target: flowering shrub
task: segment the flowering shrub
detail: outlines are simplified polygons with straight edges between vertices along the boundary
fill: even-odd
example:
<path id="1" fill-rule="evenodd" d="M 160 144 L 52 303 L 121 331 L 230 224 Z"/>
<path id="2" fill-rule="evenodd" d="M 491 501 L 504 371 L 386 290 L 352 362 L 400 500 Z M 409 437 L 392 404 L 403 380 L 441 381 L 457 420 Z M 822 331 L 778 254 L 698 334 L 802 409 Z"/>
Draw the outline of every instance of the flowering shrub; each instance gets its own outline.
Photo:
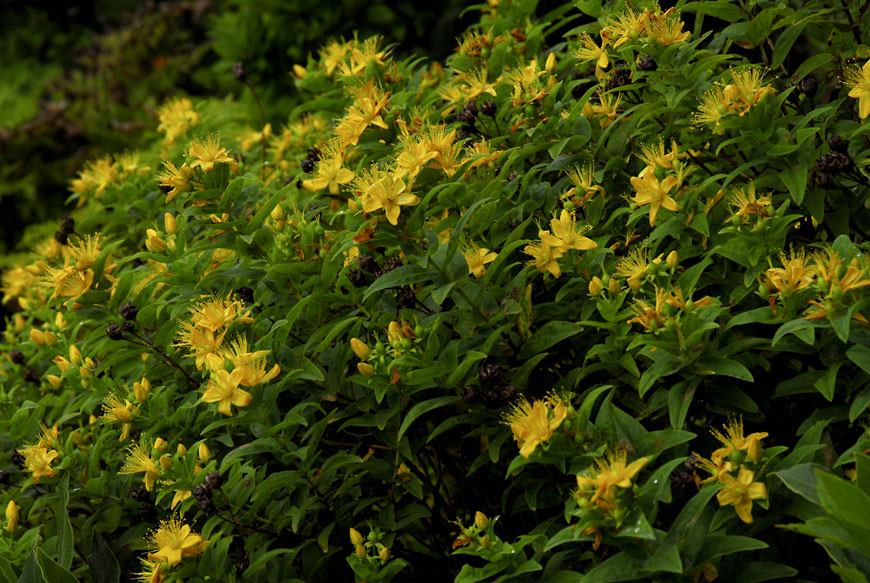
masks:
<path id="1" fill-rule="evenodd" d="M 866 581 L 870 556 L 870 437 L 864 427 L 870 398 L 870 266 L 864 242 L 868 220 L 866 70 L 860 7 L 819 1 L 796 8 L 761 0 L 747 3 L 690 2 L 676 8 L 581 1 L 542 13 L 533 2 L 490 2 L 446 63 L 395 59 L 378 38 L 333 41 L 293 70 L 297 87 L 309 97 L 279 123 L 238 129 L 231 102 L 174 98 L 159 108 L 152 148 L 93 160 L 70 183 L 72 213 L 30 259 L 3 273 L 3 302 L 17 310 L 4 331 L 1 494 L 8 526 L 0 541 L 0 577 L 25 581 L 210 581 L 420 580 L 435 576 L 456 581 L 760 581 L 779 579 Z"/>

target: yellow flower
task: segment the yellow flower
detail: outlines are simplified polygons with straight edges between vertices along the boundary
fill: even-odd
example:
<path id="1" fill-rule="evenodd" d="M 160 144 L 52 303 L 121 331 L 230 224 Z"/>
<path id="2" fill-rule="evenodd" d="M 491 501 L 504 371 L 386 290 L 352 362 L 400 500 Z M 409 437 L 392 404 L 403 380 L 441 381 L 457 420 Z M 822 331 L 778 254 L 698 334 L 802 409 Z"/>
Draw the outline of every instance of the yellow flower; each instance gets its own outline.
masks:
<path id="1" fill-rule="evenodd" d="M 510 426 L 517 444 L 520 448 L 519 455 L 528 459 L 537 446 L 548 441 L 552 436 L 553 431 L 558 428 L 567 416 L 568 411 L 566 403 L 557 395 L 551 394 L 545 399 L 530 403 L 522 396 L 519 402 L 513 405 L 511 412 L 505 416 L 505 423 Z"/>
<path id="2" fill-rule="evenodd" d="M 56 451 L 43 446 L 39 444 L 25 446 L 20 452 L 24 457 L 25 471 L 31 472 L 34 482 L 39 483 L 41 477 L 54 477 L 57 473 L 50 465 L 52 461 L 59 457 L 59 453 Z"/>
<path id="3" fill-rule="evenodd" d="M 218 297 L 211 297 L 199 303 L 191 310 L 192 316 L 192 324 L 196 327 L 215 332 L 234 321 L 247 324 L 253 323 L 253 318 L 244 314 L 246 310 L 244 303 L 238 300 L 223 299 Z"/>
<path id="4" fill-rule="evenodd" d="M 606 50 L 606 41 L 599 47 L 588 33 L 583 33 L 580 38 L 582 47 L 575 53 L 575 57 L 582 63 L 592 61 L 596 61 L 596 69 L 599 71 L 607 68 L 609 64 L 609 59 Z"/>
<path id="5" fill-rule="evenodd" d="M 755 187 L 753 183 L 748 183 L 745 188 L 735 188 L 729 200 L 729 204 L 734 210 L 734 216 L 737 216 L 742 222 L 748 220 L 752 216 L 757 216 L 768 219 L 771 215 L 770 211 L 771 203 L 770 197 L 766 195 L 762 196 L 757 196 Z"/>
<path id="6" fill-rule="evenodd" d="M 149 544 L 150 551 L 147 557 L 151 560 L 158 560 L 166 562 L 171 566 L 179 564 L 183 558 L 195 556 L 203 552 L 210 541 L 203 541 L 201 535 L 192 532 L 190 526 L 182 523 L 178 518 L 174 517 L 167 521 L 162 521 L 157 529 L 151 533 Z"/>
<path id="7" fill-rule="evenodd" d="M 770 268 L 765 272 L 769 284 L 786 297 L 797 291 L 804 289 L 813 283 L 816 272 L 816 267 L 808 265 L 808 258 L 804 250 L 795 251 L 792 247 L 788 257 L 784 252 L 780 252 L 780 261 L 784 267 L 778 268 Z"/>
<path id="8" fill-rule="evenodd" d="M 182 502 L 192 496 L 192 491 L 188 490 L 175 490 L 173 498 L 171 502 L 171 510 L 174 510 L 178 504 Z"/>
<path id="9" fill-rule="evenodd" d="M 178 169 L 172 162 L 167 160 L 163 162 L 165 170 L 158 176 L 160 186 L 171 189 L 167 194 L 166 203 L 170 203 L 179 192 L 186 192 L 193 189 L 193 169 L 186 162 Z"/>
<path id="10" fill-rule="evenodd" d="M 667 46 L 679 43 L 688 39 L 691 35 L 688 31 L 682 32 L 684 24 L 678 17 L 674 15 L 674 9 L 670 8 L 666 12 L 662 14 L 658 12 L 648 12 L 646 20 L 646 30 L 648 35 L 660 45 Z"/>
<path id="11" fill-rule="evenodd" d="M 5 514 L 7 522 L 6 530 L 10 533 L 14 531 L 17 526 L 18 522 L 19 514 L 19 510 L 17 504 L 12 500 L 10 500 L 6 508 Z"/>
<path id="12" fill-rule="evenodd" d="M 145 452 L 139 444 L 132 444 L 128 449 L 128 454 L 122 467 L 118 474 L 133 474 L 142 472 L 146 473 L 143 479 L 147 491 L 152 491 L 156 481 L 160 476 L 161 471 L 150 455 Z"/>
<path id="13" fill-rule="evenodd" d="M 583 196 L 574 201 L 575 205 L 581 205 L 597 193 L 605 194 L 604 189 L 600 186 L 594 184 L 594 169 L 592 165 L 575 166 L 565 171 L 567 176 L 574 186 L 561 197 L 567 199 L 575 196 L 578 190 L 582 191 Z"/>
<path id="14" fill-rule="evenodd" d="M 227 332 L 226 329 L 217 335 L 211 330 L 204 330 L 186 322 L 181 322 L 181 328 L 176 337 L 176 341 L 174 345 L 177 347 L 187 347 L 191 352 L 186 356 L 195 358 L 195 363 L 198 370 L 202 370 L 203 366 L 210 357 L 216 354 L 220 347 Z"/>
<path id="15" fill-rule="evenodd" d="M 848 96 L 859 100 L 858 108 L 860 118 L 865 119 L 870 113 L 870 60 L 868 60 L 861 69 L 854 69 L 848 72 L 845 81 L 845 85 L 850 88 Z"/>
<path id="16" fill-rule="evenodd" d="M 249 405 L 253 398 L 251 394 L 238 387 L 245 376 L 245 370 L 237 369 L 231 373 L 225 370 L 218 370 L 212 374 L 205 392 L 202 397 L 202 401 L 208 403 L 219 402 L 218 411 L 225 415 L 232 416 L 232 405 L 243 407 Z"/>
<path id="17" fill-rule="evenodd" d="M 438 156 L 438 152 L 429 149 L 426 145 L 419 141 L 414 139 L 409 138 L 402 141 L 401 149 L 396 161 L 396 172 L 397 176 L 407 176 L 412 180 L 424 166 L 433 160 Z"/>
<path id="18" fill-rule="evenodd" d="M 376 87 L 372 87 L 369 96 L 358 99 L 354 104 L 349 107 L 347 115 L 341 119 L 334 133 L 341 138 L 340 144 L 344 147 L 357 144 L 360 137 L 368 126 L 373 125 L 385 129 L 390 128 L 384 121 L 381 115 L 388 102 L 390 93 L 385 93 Z"/>
<path id="19" fill-rule="evenodd" d="M 119 441 L 123 441 L 128 437 L 135 414 L 132 403 L 125 399 L 123 404 L 114 393 L 110 393 L 104 400 L 103 407 L 104 413 L 101 418 L 107 422 L 117 422 L 122 424 L 122 433 Z"/>
<path id="20" fill-rule="evenodd" d="M 547 243 L 543 242 L 528 245 L 524 248 L 524 252 L 534 258 L 527 264 L 535 266 L 542 274 L 546 271 L 550 273 L 557 278 L 561 276 L 561 270 L 557 260 L 564 255 L 564 251 L 557 247 L 552 246 Z M 548 235 L 547 230 L 540 233 Z"/>
<path id="21" fill-rule="evenodd" d="M 162 572 L 161 563 L 160 561 L 154 561 L 145 558 L 140 559 L 143 569 L 135 576 L 140 583 L 161 583 L 165 578 L 166 574 Z"/>
<path id="22" fill-rule="evenodd" d="M 391 225 L 396 225 L 400 214 L 400 206 L 416 205 L 421 199 L 407 191 L 407 185 L 401 177 L 395 177 L 391 174 L 384 174 L 381 178 L 372 184 L 363 196 L 363 210 L 368 213 L 383 208 L 386 216 Z"/>
<path id="23" fill-rule="evenodd" d="M 636 291 L 641 287 L 643 278 L 649 272 L 649 250 L 645 247 L 634 247 L 625 258 L 618 263 L 615 269 L 617 275 L 627 278 L 627 283 L 632 290 Z"/>
<path id="24" fill-rule="evenodd" d="M 631 487 L 631 480 L 642 468 L 648 462 L 649 458 L 643 457 L 626 466 L 627 456 L 626 451 L 609 452 L 606 458 L 596 458 L 595 462 L 598 467 L 598 472 L 594 479 L 594 483 L 597 487 L 595 492 L 590 499 L 590 503 L 595 503 L 600 499 L 606 503 L 612 504 L 615 496 L 615 488 L 619 487 L 625 489 Z M 578 477 L 578 485 L 580 485 L 579 476 Z"/>
<path id="25" fill-rule="evenodd" d="M 711 458 L 715 462 L 728 456 L 734 451 L 749 451 L 751 460 L 756 462 L 760 454 L 760 448 L 759 441 L 768 436 L 768 432 L 756 432 L 744 437 L 743 432 L 743 423 L 742 418 L 738 419 L 731 419 L 728 424 L 724 426 L 725 434 L 713 428 L 711 432 L 715 438 L 724 444 L 724 447 L 720 448 L 713 452 Z M 758 455 L 753 455 L 756 451 Z"/>
<path id="26" fill-rule="evenodd" d="M 462 253 L 468 265 L 469 273 L 480 279 L 486 272 L 485 264 L 492 262 L 498 257 L 498 253 L 492 252 L 486 248 L 478 248 L 476 244 L 472 241 L 470 250 L 464 251 Z"/>
<path id="27" fill-rule="evenodd" d="M 324 148 L 321 159 L 318 163 L 314 173 L 314 178 L 303 181 L 303 187 L 314 192 L 328 188 L 330 194 L 339 194 L 339 185 L 350 183 L 354 177 L 354 173 L 350 170 L 343 167 L 343 157 L 336 144 L 331 144 Z"/>
<path id="28" fill-rule="evenodd" d="M 194 109 L 192 102 L 186 98 L 179 98 L 165 103 L 157 110 L 159 121 L 158 131 L 163 132 L 166 136 L 164 143 L 169 144 L 173 143 L 175 139 L 183 134 L 193 126 L 199 123 L 199 116 Z"/>
<path id="29" fill-rule="evenodd" d="M 717 499 L 720 505 L 734 505 L 739 518 L 746 523 L 752 523 L 753 519 L 751 514 L 752 500 L 768 498 L 765 484 L 760 482 L 753 482 L 754 472 L 746 468 L 741 468 L 736 479 L 729 474 L 723 475 L 722 480 L 725 484 L 717 494 Z"/>
<path id="30" fill-rule="evenodd" d="M 661 328 L 665 323 L 668 318 L 664 314 L 663 310 L 667 292 L 663 289 L 656 289 L 656 298 L 654 307 L 644 300 L 636 300 L 632 308 L 635 316 L 627 321 L 628 324 L 637 323 L 641 324 L 646 330 L 653 332 Z"/>
<path id="31" fill-rule="evenodd" d="M 220 142 L 218 136 L 212 134 L 201 140 L 195 140 L 191 142 L 187 156 L 194 159 L 190 164 L 191 169 L 200 168 L 205 172 L 213 170 L 215 164 L 224 163 L 232 165 L 236 164 L 235 160 L 227 155 L 227 149 L 220 146 Z"/>
<path id="32" fill-rule="evenodd" d="M 557 247 L 562 251 L 567 251 L 571 249 L 584 250 L 590 250 L 597 247 L 597 243 L 590 239 L 582 235 L 592 229 L 590 226 L 582 226 L 578 228 L 576 222 L 574 215 L 564 208 L 559 217 L 551 219 L 550 224 L 552 235 L 545 235 L 546 231 L 540 232 L 541 241 L 552 246 Z"/>
<path id="33" fill-rule="evenodd" d="M 240 338 L 232 342 L 230 349 L 221 350 L 220 355 L 231 362 L 233 366 L 233 371 L 241 371 L 242 378 L 238 383 L 243 386 L 252 387 L 258 384 L 272 380 L 280 373 L 280 367 L 276 364 L 266 373 L 266 357 L 271 352 L 267 350 L 249 352 L 246 338 Z"/>
<path id="34" fill-rule="evenodd" d="M 649 219 L 650 225 L 654 226 L 660 207 L 673 211 L 679 211 L 679 206 L 675 200 L 668 195 L 669 191 L 678 183 L 677 179 L 672 176 L 668 176 L 660 182 L 653 172 L 641 172 L 641 177 L 631 177 L 631 183 L 637 192 L 632 202 L 639 207 L 650 203 Z"/>

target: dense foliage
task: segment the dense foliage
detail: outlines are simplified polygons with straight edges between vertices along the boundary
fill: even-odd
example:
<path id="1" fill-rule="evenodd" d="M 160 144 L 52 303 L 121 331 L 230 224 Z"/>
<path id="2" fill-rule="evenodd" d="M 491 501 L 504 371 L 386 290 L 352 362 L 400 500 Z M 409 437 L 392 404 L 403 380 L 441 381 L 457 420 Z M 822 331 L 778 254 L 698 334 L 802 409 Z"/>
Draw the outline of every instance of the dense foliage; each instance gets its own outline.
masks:
<path id="1" fill-rule="evenodd" d="M 12 312 L 0 351 L 0 500 L 6 507 L 6 528 L 0 537 L 0 581 L 224 581 L 417 580 L 570 582 L 832 580 L 867 583 L 870 570 L 870 434 L 870 261 L 867 250 L 870 87 L 869 15 L 858 3 L 773 1 L 634 3 L 585 0 L 543 8 L 531 0 L 486 3 L 447 61 L 400 57 L 378 36 L 330 41 L 291 70 L 300 99 L 278 124 L 231 98 L 174 97 L 161 103 L 140 147 L 90 160 L 70 183 L 70 216 L 24 260 L 2 273 L 3 302 Z M 247 67 L 240 61 L 230 73 L 257 98 Z"/>

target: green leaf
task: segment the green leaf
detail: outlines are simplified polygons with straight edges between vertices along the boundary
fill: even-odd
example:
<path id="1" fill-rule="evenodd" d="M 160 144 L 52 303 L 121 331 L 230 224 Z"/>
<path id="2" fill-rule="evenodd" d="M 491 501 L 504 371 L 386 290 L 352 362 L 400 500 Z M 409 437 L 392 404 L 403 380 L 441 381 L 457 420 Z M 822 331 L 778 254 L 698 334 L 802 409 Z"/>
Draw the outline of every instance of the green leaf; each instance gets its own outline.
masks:
<path id="1" fill-rule="evenodd" d="M 545 350 L 561 341 L 580 333 L 584 326 L 578 324 L 564 321 L 549 321 L 536 331 L 532 336 L 521 348 L 518 357 L 520 359 L 525 359 Z"/>
<path id="2" fill-rule="evenodd" d="M 762 541 L 748 537 L 732 535 L 721 535 L 713 534 L 707 536 L 694 562 L 701 565 L 721 556 L 731 555 L 735 553 L 768 548 L 768 545 Z"/>
<path id="3" fill-rule="evenodd" d="M 457 404 L 461 401 L 461 397 L 455 395 L 451 395 L 432 399 L 419 403 L 410 409 L 400 427 L 396 439 L 396 443 L 400 442 L 405 433 L 414 421 L 424 414 L 431 411 L 445 406 Z"/>
<path id="4" fill-rule="evenodd" d="M 802 318 L 797 318 L 782 325 L 776 332 L 770 346 L 774 346 L 787 334 L 793 334 L 807 344 L 812 346 L 814 343 L 814 329 L 822 325 L 814 320 L 806 320 Z"/>
<path id="5" fill-rule="evenodd" d="M 795 165 L 781 171 L 779 175 L 780 179 L 789 191 L 791 196 L 795 203 L 802 204 L 804 196 L 806 190 L 808 173 L 806 165 Z"/>
<path id="6" fill-rule="evenodd" d="M 475 351 L 470 351 L 456 369 L 449 376 L 444 386 L 451 388 L 458 386 L 463 380 L 469 369 L 477 362 L 486 358 L 487 355 L 481 352 Z"/>
<path id="7" fill-rule="evenodd" d="M 795 465 L 794 467 L 778 471 L 774 473 L 786 486 L 790 490 L 810 501 L 816 504 L 820 504 L 818 493 L 816 470 L 822 467 L 811 463 Z"/>
<path id="8" fill-rule="evenodd" d="M 101 534 L 95 530 L 93 536 L 91 547 L 92 551 L 88 559 L 91 574 L 94 579 L 94 583 L 119 583 L 121 571 L 118 561 L 107 545 Z"/>
<path id="9" fill-rule="evenodd" d="M 864 536 L 862 541 L 866 546 L 857 550 L 870 555 L 870 526 L 868 526 L 867 518 L 870 514 L 870 496 L 861 490 L 856 484 L 827 472 L 817 469 L 816 474 L 818 482 L 818 494 L 821 505 L 839 521 L 849 524 L 858 529 Z"/>
<path id="10" fill-rule="evenodd" d="M 679 431 L 683 426 L 696 389 L 700 382 L 700 379 L 682 381 L 670 388 L 668 392 L 668 406 L 669 418 L 672 428 Z"/>
<path id="11" fill-rule="evenodd" d="M 784 61 L 795 42 L 798 38 L 809 21 L 807 18 L 796 24 L 789 26 L 787 25 L 776 41 L 770 65 L 772 69 L 778 68 Z"/>
<path id="12" fill-rule="evenodd" d="M 36 554 L 37 560 L 46 580 L 51 583 L 78 583 L 78 580 L 69 570 L 53 560 L 40 548 L 36 548 Z"/>
<path id="13" fill-rule="evenodd" d="M 733 360 L 727 358 L 716 356 L 705 356 L 697 360 L 696 367 L 703 375 L 707 371 L 714 374 L 730 376 L 742 380 L 751 382 L 754 380 L 752 375 L 748 369 L 743 365 Z"/>
<path id="14" fill-rule="evenodd" d="M 67 507 L 69 500 L 69 474 L 65 474 L 58 488 L 58 492 L 60 496 L 57 506 L 56 512 L 57 532 L 58 536 L 57 547 L 57 554 L 59 564 L 68 569 L 72 562 L 74 548 L 74 544 L 72 528 L 69 518 Z"/>
<path id="15" fill-rule="evenodd" d="M 815 381 L 814 386 L 829 402 L 832 401 L 836 385 L 836 381 L 838 370 L 844 363 L 844 361 L 840 361 L 828 368 L 828 369 L 822 377 Z"/>
<path id="16" fill-rule="evenodd" d="M 0 556 L 0 583 L 16 583 L 17 579 L 16 572 L 11 563 L 6 559 Z"/>
<path id="17" fill-rule="evenodd" d="M 624 552 L 620 552 L 601 563 L 590 571 L 581 579 L 579 583 L 610 583 L 635 580 L 647 577 L 647 573 L 642 570 L 646 561 L 646 557 L 640 557 L 632 556 Z"/>
<path id="18" fill-rule="evenodd" d="M 29 553 L 29 555 L 17 583 L 49 583 L 46 579 L 42 569 L 38 562 L 36 554 L 36 548 Z"/>
<path id="19" fill-rule="evenodd" d="M 862 345 L 852 345 L 846 352 L 847 358 L 860 367 L 865 373 L 870 374 L 870 347 Z"/>
<path id="20" fill-rule="evenodd" d="M 363 296 L 363 302 L 373 294 L 384 289 L 423 282 L 434 278 L 436 274 L 429 270 L 419 265 L 405 265 L 392 270 L 383 275 L 370 285 Z"/>
<path id="21" fill-rule="evenodd" d="M 775 563 L 765 562 L 752 562 L 741 567 L 736 571 L 730 574 L 729 580 L 738 581 L 741 583 L 757 583 L 772 580 L 792 577 L 799 572 L 795 569 L 788 566 Z"/>
<path id="22" fill-rule="evenodd" d="M 857 395 L 852 400 L 848 415 L 850 423 L 853 423 L 867 408 L 870 403 L 870 385 L 868 385 Z"/>

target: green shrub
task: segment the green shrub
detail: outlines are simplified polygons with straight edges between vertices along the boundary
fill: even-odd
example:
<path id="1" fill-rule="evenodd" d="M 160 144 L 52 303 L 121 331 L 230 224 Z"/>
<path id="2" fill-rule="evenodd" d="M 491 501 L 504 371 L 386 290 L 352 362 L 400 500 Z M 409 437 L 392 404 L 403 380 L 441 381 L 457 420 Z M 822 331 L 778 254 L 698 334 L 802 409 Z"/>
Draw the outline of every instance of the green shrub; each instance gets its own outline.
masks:
<path id="1" fill-rule="evenodd" d="M 596 582 L 665 581 L 866 580 L 870 556 L 867 407 L 870 403 L 869 260 L 866 253 L 869 72 L 861 28 L 867 11 L 834 2 L 678 2 L 678 9 L 584 1 L 540 11 L 534 1 L 488 3 L 446 63 L 396 59 L 378 37 L 332 42 L 293 69 L 297 88 L 306 98 L 279 124 L 241 126 L 245 110 L 231 100 L 175 98 L 160 105 L 152 146 L 91 161 L 70 184 L 77 210 L 31 257 L 3 274 L 4 303 L 16 312 L 6 325 L 0 374 L 7 530 L 0 539 L 0 577 L 30 581 L 117 581 L 137 574 L 144 581 L 230 581 L 407 580 Z"/>

